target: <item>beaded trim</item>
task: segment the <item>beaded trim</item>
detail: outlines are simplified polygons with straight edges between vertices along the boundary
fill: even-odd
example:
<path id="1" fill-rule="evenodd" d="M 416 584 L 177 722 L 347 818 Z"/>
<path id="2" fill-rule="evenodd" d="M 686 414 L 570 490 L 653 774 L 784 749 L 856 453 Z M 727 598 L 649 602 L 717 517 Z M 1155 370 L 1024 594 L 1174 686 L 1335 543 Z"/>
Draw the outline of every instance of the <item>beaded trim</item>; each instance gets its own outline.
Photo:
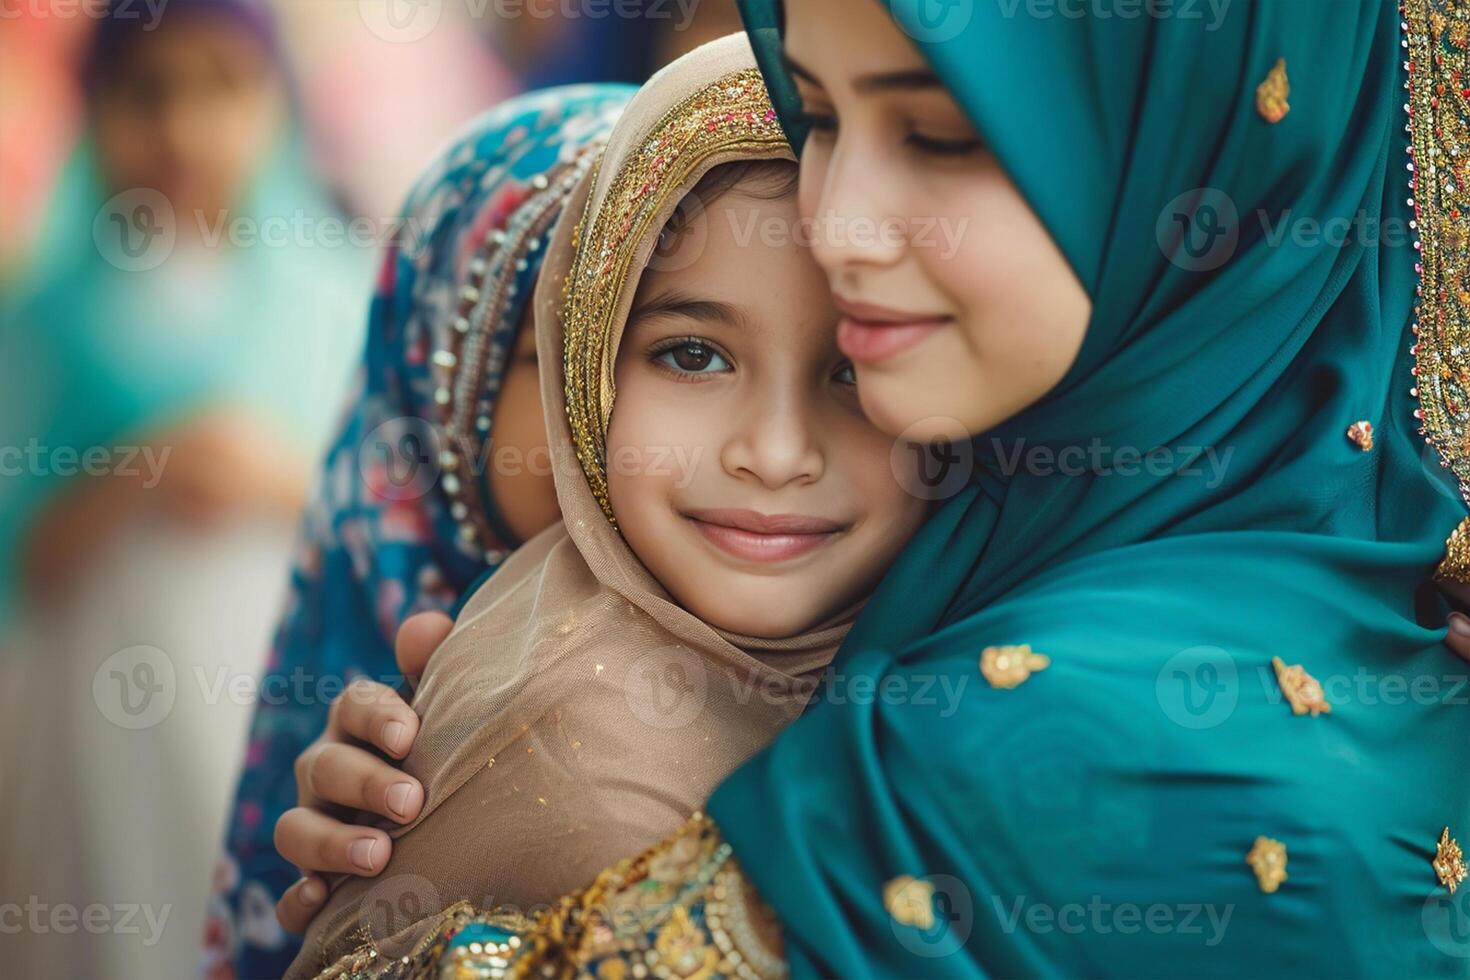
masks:
<path id="1" fill-rule="evenodd" d="M 1470 503 L 1470 444 L 1467 440 L 1467 425 L 1470 421 L 1470 171 L 1470 6 L 1463 0 L 1402 0 L 1402 45 L 1407 51 L 1406 72 L 1411 204 L 1415 211 L 1416 248 L 1421 254 L 1415 270 L 1420 274 L 1414 328 L 1416 418 L 1422 423 L 1421 432 L 1459 480 L 1462 496 Z"/>
<path id="2" fill-rule="evenodd" d="M 609 520 L 616 524 L 608 499 L 605 465 L 605 439 L 614 397 L 612 366 L 614 319 L 627 288 L 636 287 L 630 266 L 641 242 L 646 242 L 670 201 L 716 154 L 763 151 L 765 157 L 775 148 L 790 151 L 758 69 L 739 69 L 709 84 L 664 115 L 613 178 L 599 208 L 591 197 L 576 229 L 572 266 L 564 286 L 565 380 L 567 417 L 578 457 L 591 489 Z"/>
<path id="3" fill-rule="evenodd" d="M 476 544 L 490 564 L 502 562 L 509 554 L 487 518 L 481 494 L 478 467 L 492 464 L 482 447 L 488 447 L 491 417 L 482 397 L 485 378 L 499 373 L 510 349 L 496 336 L 518 297 L 517 279 L 545 243 L 566 199 L 593 164 L 604 143 L 600 141 L 583 148 L 575 158 L 531 179 L 532 195 L 519 205 L 504 226 L 489 231 L 468 264 L 468 278 L 459 291 L 459 303 L 443 347 L 434 351 L 431 360 L 435 382 L 434 401 L 440 412 L 440 483 L 450 501 L 450 510 L 464 542 Z"/>

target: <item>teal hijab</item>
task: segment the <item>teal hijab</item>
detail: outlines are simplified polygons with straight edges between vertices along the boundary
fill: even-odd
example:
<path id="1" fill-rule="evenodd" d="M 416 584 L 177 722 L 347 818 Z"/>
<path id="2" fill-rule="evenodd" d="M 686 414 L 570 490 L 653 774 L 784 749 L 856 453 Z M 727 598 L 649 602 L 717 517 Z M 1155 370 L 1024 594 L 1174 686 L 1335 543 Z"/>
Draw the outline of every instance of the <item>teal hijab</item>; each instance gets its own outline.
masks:
<path id="1" fill-rule="evenodd" d="M 1265 0 L 1131 18 L 1098 16 L 1089 4 L 1037 18 L 1003 3 L 949 4 L 964 16 L 947 25 L 915 19 L 935 6 L 898 0 L 890 6 L 1058 243 L 1095 306 L 1080 358 L 1053 393 L 971 445 L 975 477 L 947 501 L 895 564 L 850 635 L 810 711 L 716 791 L 709 808 L 748 874 L 782 920 L 791 967 L 800 976 L 1186 976 L 1465 975 L 1469 887 L 1451 895 L 1432 865 L 1441 833 L 1470 834 L 1470 718 L 1463 665 L 1441 646 L 1443 610 L 1428 580 L 1465 508 L 1416 430 L 1411 325 L 1418 281 L 1411 238 L 1401 16 L 1381 0 Z M 779 12 L 760 0 L 742 4 L 778 102 L 790 88 L 777 63 Z M 980 670 L 984 650 L 1027 644 L 1050 665 L 1008 688 Z M 1295 714 L 1272 661 L 1301 666 L 1321 684 L 1332 712 Z M 1272 124 L 1256 93 L 1281 58 L 1290 81 L 1287 115 Z M 1246 859 L 1284 848 L 1286 878 L 1271 890 Z M 1347 436 L 1360 420 L 1374 427 L 1371 451 Z M 1310 231 L 1347 228 L 1347 240 L 1328 244 Z"/>

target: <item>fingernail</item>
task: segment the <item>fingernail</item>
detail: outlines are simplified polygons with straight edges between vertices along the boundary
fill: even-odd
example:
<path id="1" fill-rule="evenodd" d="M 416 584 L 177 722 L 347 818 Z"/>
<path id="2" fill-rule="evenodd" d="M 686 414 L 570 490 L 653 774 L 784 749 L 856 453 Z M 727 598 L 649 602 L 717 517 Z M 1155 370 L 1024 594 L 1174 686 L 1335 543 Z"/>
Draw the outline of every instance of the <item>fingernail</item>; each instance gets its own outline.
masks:
<path id="1" fill-rule="evenodd" d="M 313 878 L 304 878 L 304 883 L 298 894 L 303 905 L 311 907 L 321 904 L 325 897 L 325 887 L 320 880 Z"/>
<path id="2" fill-rule="evenodd" d="M 388 808 L 400 818 L 407 818 L 407 809 L 413 788 L 412 784 L 405 782 L 400 782 L 391 786 L 386 795 Z"/>
<path id="3" fill-rule="evenodd" d="M 1449 615 L 1449 626 L 1452 631 L 1461 636 L 1470 637 L 1470 618 L 1458 612 L 1454 612 Z"/>
<path id="4" fill-rule="evenodd" d="M 385 746 L 394 753 L 401 753 L 404 748 L 403 742 L 407 733 L 406 725 L 399 721 L 391 721 L 383 728 L 383 738 Z"/>
<path id="5" fill-rule="evenodd" d="M 378 841 L 374 838 L 364 838 L 353 842 L 349 848 L 349 857 L 353 864 L 365 871 L 373 871 L 374 867 L 372 858 Z"/>

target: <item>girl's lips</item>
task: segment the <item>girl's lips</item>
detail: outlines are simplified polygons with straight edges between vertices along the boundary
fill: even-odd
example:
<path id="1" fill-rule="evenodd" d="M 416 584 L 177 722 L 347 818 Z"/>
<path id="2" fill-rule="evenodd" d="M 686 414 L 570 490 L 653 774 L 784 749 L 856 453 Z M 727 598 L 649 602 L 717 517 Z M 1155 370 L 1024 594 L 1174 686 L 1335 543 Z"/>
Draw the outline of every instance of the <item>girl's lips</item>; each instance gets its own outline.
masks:
<path id="1" fill-rule="evenodd" d="M 842 525 L 824 519 L 790 515 L 767 516 L 745 511 L 690 512 L 683 515 L 716 547 L 738 560 L 767 563 L 790 560 L 819 548 L 833 539 L 844 529 Z"/>
<path id="2" fill-rule="evenodd" d="M 869 363 L 882 361 L 916 345 L 950 322 L 950 317 L 928 314 L 914 314 L 872 304 L 855 301 L 838 296 L 834 301 L 840 315 L 836 337 L 838 346 L 844 355 L 855 361 Z"/>

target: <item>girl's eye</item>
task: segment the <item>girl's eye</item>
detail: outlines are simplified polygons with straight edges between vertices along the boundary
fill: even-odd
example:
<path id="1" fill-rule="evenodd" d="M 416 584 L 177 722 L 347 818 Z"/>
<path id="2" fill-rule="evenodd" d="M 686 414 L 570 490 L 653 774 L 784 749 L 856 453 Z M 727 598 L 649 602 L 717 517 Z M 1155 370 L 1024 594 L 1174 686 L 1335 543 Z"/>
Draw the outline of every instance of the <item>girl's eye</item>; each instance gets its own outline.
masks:
<path id="1" fill-rule="evenodd" d="M 927 155 L 946 157 L 962 157 L 978 152 L 983 146 L 982 141 L 977 137 L 947 138 L 928 136 L 912 130 L 904 140 L 908 145 L 919 152 Z"/>
<path id="2" fill-rule="evenodd" d="M 834 374 L 833 380 L 841 384 L 852 385 L 856 385 L 857 381 L 854 368 L 851 363 L 846 363 Z"/>
<path id="3" fill-rule="evenodd" d="M 729 362 L 712 347 L 702 341 L 694 340 L 685 340 L 656 352 L 653 359 L 657 363 L 675 372 L 687 374 L 710 374 L 730 370 Z"/>

